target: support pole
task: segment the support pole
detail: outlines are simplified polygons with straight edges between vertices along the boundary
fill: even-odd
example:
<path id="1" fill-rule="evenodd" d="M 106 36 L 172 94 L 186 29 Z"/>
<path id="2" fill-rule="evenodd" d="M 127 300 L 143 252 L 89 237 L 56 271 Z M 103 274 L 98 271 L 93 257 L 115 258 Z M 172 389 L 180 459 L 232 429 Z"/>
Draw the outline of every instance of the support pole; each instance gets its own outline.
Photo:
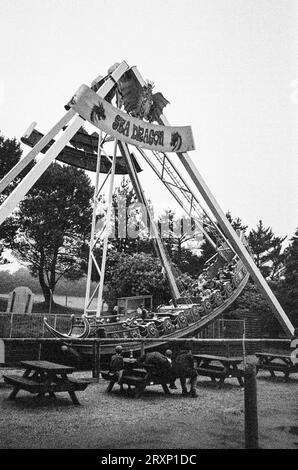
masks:
<path id="1" fill-rule="evenodd" d="M 38 360 L 41 360 L 42 344 L 43 343 L 39 343 L 38 348 Z"/>
<path id="2" fill-rule="evenodd" d="M 88 269 L 87 276 L 86 289 L 85 302 L 84 315 L 87 316 L 87 310 L 91 302 L 90 297 L 91 279 L 93 262 L 92 264 L 92 251 L 94 247 L 95 228 L 96 222 L 96 215 L 98 203 L 98 198 L 99 178 L 100 174 L 101 154 L 101 150 L 102 132 L 100 132 L 98 143 L 97 159 L 96 172 L 96 177 L 94 193 L 93 204 L 93 210 L 91 227 L 91 231 L 89 247 Z"/>
<path id="3" fill-rule="evenodd" d="M 99 317 L 101 312 L 102 302 L 102 298 L 104 282 L 106 261 L 107 256 L 108 244 L 108 240 L 110 233 L 111 222 L 112 208 L 112 200 L 113 194 L 114 182 L 116 163 L 116 155 L 118 142 L 119 141 L 115 140 L 112 166 L 109 192 L 108 201 L 107 219 L 106 223 L 104 243 L 100 273 L 100 279 L 97 306 L 96 316 Z"/>
<path id="4" fill-rule="evenodd" d="M 98 381 L 100 373 L 100 345 L 99 341 L 95 339 L 93 343 L 93 364 L 92 377 Z"/>
<path id="5" fill-rule="evenodd" d="M 77 132 L 84 122 L 82 118 L 78 117 L 64 132 L 62 136 L 55 142 L 42 158 L 35 165 L 19 184 L 5 200 L 0 207 L 0 226 L 4 220 L 8 217 L 20 201 L 24 198 L 27 193 L 63 149 L 76 132 Z"/>
<path id="6" fill-rule="evenodd" d="M 245 422 L 245 449 L 258 449 L 258 424 L 257 401 L 257 394 L 256 373 L 256 369 L 255 365 L 251 364 L 247 364 L 245 368 L 244 377 L 245 388 L 244 393 Z"/>
<path id="7" fill-rule="evenodd" d="M 40 139 L 40 140 L 28 154 L 24 157 L 6 174 L 0 182 L 0 193 L 2 193 L 5 189 L 20 173 L 43 149 L 62 129 L 76 114 L 73 109 L 70 109 L 54 126 L 48 133 Z M 36 125 L 35 121 L 25 133 L 23 136 L 30 135 Z"/>

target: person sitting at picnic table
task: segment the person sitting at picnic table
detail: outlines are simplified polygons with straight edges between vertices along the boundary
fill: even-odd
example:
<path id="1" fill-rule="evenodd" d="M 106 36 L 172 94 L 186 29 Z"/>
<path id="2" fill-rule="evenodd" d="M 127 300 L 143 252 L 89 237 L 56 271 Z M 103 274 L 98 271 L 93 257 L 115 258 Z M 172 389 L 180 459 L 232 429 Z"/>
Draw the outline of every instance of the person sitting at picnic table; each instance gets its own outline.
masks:
<path id="1" fill-rule="evenodd" d="M 179 377 L 181 385 L 182 391 L 182 395 L 188 395 L 192 397 L 197 397 L 196 386 L 197 378 L 198 374 L 195 368 L 194 363 L 194 359 L 192 353 L 190 349 L 186 349 L 180 351 L 176 357 L 175 361 L 173 361 L 172 371 L 173 377 L 177 378 Z M 190 391 L 188 392 L 186 385 L 186 380 L 188 377 L 190 380 Z"/>
<path id="2" fill-rule="evenodd" d="M 144 366 L 152 366 L 154 370 L 153 372 L 157 375 L 163 376 L 168 374 L 170 369 L 171 369 L 171 363 L 165 355 L 157 351 L 152 351 L 154 352 L 145 353 L 139 360 L 139 365 Z"/>
<path id="3" fill-rule="evenodd" d="M 115 349 L 115 353 L 112 357 L 111 359 L 109 368 L 110 372 L 114 373 L 117 378 L 117 381 L 120 386 L 120 390 L 123 391 L 123 387 L 121 379 L 123 374 L 124 368 L 123 349 L 121 345 L 117 345 Z"/>

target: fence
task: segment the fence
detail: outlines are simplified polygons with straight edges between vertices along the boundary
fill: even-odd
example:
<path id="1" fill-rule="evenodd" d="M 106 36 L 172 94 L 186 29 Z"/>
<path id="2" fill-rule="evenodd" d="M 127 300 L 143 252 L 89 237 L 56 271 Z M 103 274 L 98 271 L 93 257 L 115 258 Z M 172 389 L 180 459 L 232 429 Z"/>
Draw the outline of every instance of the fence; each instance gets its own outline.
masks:
<path id="1" fill-rule="evenodd" d="M 208 325 L 199 332 L 199 338 L 242 338 L 245 324 L 245 320 L 238 320 L 220 319 Z"/>
<path id="2" fill-rule="evenodd" d="M 67 333 L 69 331 L 71 324 L 71 315 L 55 314 L 27 314 L 5 313 L 0 313 L 0 338 L 49 338 L 53 335 L 44 327 L 44 318 L 46 318 L 49 325 L 57 329 L 63 333 Z"/>

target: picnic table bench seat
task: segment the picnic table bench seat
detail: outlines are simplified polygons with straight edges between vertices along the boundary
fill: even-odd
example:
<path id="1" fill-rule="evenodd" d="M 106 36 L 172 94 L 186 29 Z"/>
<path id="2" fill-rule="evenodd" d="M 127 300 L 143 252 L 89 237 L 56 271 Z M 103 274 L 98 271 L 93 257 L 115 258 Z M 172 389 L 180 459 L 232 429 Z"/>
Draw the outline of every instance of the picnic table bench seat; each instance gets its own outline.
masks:
<path id="1" fill-rule="evenodd" d="M 125 370 L 122 376 L 121 383 L 128 385 L 128 387 L 134 386 L 136 391 L 135 395 L 137 399 L 141 396 L 147 386 L 152 385 L 162 385 L 163 389 L 166 394 L 171 394 L 167 386 L 171 382 L 170 378 L 156 374 L 153 370 L 146 366 L 146 368 L 134 368 L 129 370 Z M 118 378 L 116 374 L 107 370 L 102 370 L 101 372 L 102 378 L 109 381 L 109 384 L 106 391 L 111 392 L 115 383 L 117 383 Z"/>
<path id="2" fill-rule="evenodd" d="M 224 368 L 220 367 L 212 366 L 208 366 L 210 367 L 197 367 L 196 369 L 199 375 L 206 376 L 210 376 L 212 379 L 212 377 L 217 378 L 225 377 L 226 375 Z"/>
<path id="3" fill-rule="evenodd" d="M 244 372 L 239 366 L 242 361 L 242 357 L 227 357 L 211 355 L 203 354 L 195 354 L 194 356 L 197 362 L 197 366 L 196 369 L 199 375 L 206 376 L 211 378 L 212 382 L 217 383 L 218 387 L 221 387 L 225 380 L 225 379 L 235 377 L 238 381 L 240 386 L 243 387 L 244 385 L 243 378 Z M 218 379 L 218 382 L 215 380 Z"/>
<path id="4" fill-rule="evenodd" d="M 36 393 L 40 392 L 41 384 L 31 379 L 16 375 L 3 375 L 3 378 L 6 383 L 13 386 L 19 386 L 23 389 L 30 392 L 31 393 Z"/>
<path id="5" fill-rule="evenodd" d="M 14 375 L 3 375 L 4 381 L 12 386 L 16 386 L 33 394 L 38 393 L 56 392 L 81 391 L 85 390 L 90 383 L 90 381 L 82 380 L 70 377 L 69 376 L 66 383 L 63 379 L 56 378 L 55 381 L 48 384 L 44 384 L 43 382 L 39 382 L 31 378 L 27 378 L 22 376 Z"/>
<path id="6" fill-rule="evenodd" d="M 298 364 L 293 364 L 290 354 L 280 353 L 276 353 L 256 352 L 255 354 L 258 359 L 258 362 L 256 368 L 258 373 L 261 370 L 268 370 L 271 376 L 275 378 L 275 372 L 283 372 L 285 379 L 288 379 L 290 374 L 294 373 L 298 373 Z"/>

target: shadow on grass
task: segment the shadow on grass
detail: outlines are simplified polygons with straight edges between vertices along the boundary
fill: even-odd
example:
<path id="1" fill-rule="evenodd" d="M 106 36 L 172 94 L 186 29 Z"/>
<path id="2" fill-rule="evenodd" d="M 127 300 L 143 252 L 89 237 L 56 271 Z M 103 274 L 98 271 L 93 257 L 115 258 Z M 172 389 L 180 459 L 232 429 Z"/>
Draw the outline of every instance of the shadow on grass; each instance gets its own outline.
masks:
<path id="1" fill-rule="evenodd" d="M 161 399 L 166 400 L 176 400 L 178 399 L 189 400 L 192 398 L 189 396 L 183 396 L 180 390 L 175 393 L 171 392 L 170 394 L 165 394 L 162 389 L 160 390 L 153 389 L 147 388 L 145 390 L 139 398 L 136 398 L 135 391 L 133 388 L 130 392 L 127 388 L 122 393 L 118 387 L 118 389 L 114 389 L 110 392 L 105 392 L 108 396 L 126 399 L 133 399 L 136 403 L 140 402 L 145 399 L 149 399 L 155 401 L 160 401 Z"/>
<path id="2" fill-rule="evenodd" d="M 237 389 L 241 391 L 243 388 L 239 386 L 238 382 L 225 382 L 219 386 L 218 383 L 215 383 L 211 381 L 206 380 L 204 381 L 198 381 L 196 385 L 197 389 L 199 390 L 200 388 L 217 391 L 218 392 L 222 392 L 229 391 Z"/>
<path id="3" fill-rule="evenodd" d="M 68 408 L 72 407 L 74 409 L 79 408 L 83 405 L 74 405 L 70 398 L 66 394 L 63 396 L 57 394 L 55 398 L 48 396 L 39 397 L 35 395 L 26 395 L 18 396 L 12 400 L 9 399 L 9 394 L 2 400 L 2 408 L 10 408 L 13 410 L 18 410 L 22 412 L 26 412 L 30 410 L 47 409 L 51 409 Z"/>
<path id="4" fill-rule="evenodd" d="M 297 384 L 298 382 L 298 377 L 296 373 L 296 377 L 290 376 L 287 378 L 283 377 L 285 376 L 280 375 L 273 377 L 271 375 L 265 376 L 257 376 L 257 380 L 260 381 L 275 383 L 292 384 Z"/>

